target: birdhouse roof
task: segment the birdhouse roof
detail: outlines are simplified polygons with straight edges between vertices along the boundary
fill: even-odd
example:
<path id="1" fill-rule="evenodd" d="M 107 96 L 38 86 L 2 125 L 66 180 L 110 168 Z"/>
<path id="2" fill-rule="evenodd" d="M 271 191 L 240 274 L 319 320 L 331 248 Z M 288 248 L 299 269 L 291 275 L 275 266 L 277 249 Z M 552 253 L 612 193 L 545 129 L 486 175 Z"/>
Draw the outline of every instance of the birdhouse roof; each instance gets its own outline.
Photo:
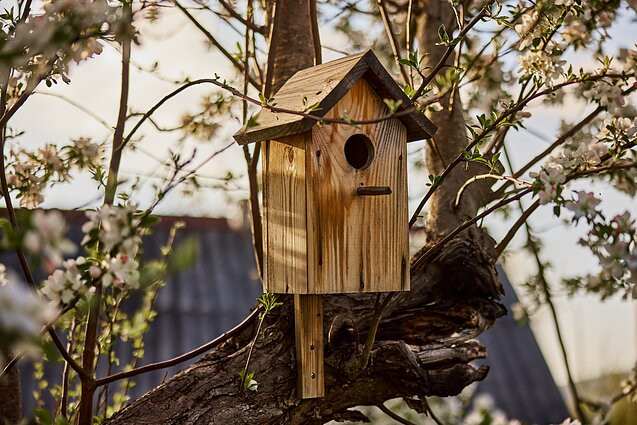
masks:
<path id="1" fill-rule="evenodd" d="M 309 106 L 319 104 L 317 108 L 306 113 L 321 117 L 329 111 L 348 91 L 362 77 L 381 98 L 401 101 L 395 115 L 407 129 L 407 142 L 433 137 L 436 126 L 414 107 L 413 103 L 389 74 L 372 51 L 368 51 L 349 56 L 299 71 L 286 82 L 275 95 L 272 104 L 277 108 L 302 112 L 306 111 Z M 256 124 L 248 128 L 244 127 L 234 135 L 235 140 L 240 144 L 280 138 L 305 132 L 315 124 L 317 120 L 303 115 L 280 112 L 276 112 L 263 108 L 256 117 Z M 409 108 L 412 112 L 404 113 Z"/>

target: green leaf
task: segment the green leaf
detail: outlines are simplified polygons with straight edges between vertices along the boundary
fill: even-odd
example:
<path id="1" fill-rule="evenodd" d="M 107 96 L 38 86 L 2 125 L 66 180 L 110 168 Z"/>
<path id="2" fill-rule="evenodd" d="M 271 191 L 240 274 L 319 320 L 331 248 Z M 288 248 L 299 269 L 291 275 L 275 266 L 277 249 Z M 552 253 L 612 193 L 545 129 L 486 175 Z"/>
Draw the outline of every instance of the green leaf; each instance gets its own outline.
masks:
<path id="1" fill-rule="evenodd" d="M 440 25 L 440 27 L 438 29 L 438 34 L 441 44 L 445 44 L 444 45 L 448 44 L 449 40 L 449 36 L 444 25 Z"/>
<path id="2" fill-rule="evenodd" d="M 175 247 L 172 254 L 169 259 L 169 265 L 168 267 L 171 272 L 180 272 L 194 265 L 199 255 L 199 241 L 194 237 L 189 237 L 184 240 Z"/>
<path id="3" fill-rule="evenodd" d="M 402 100 L 387 99 L 383 99 L 383 101 L 388 108 L 391 114 L 397 113 L 396 112 L 402 103 Z"/>
<path id="4" fill-rule="evenodd" d="M 251 115 L 246 123 L 245 127 L 248 128 L 254 127 L 258 125 L 258 123 L 256 115 Z"/>
<path id="5" fill-rule="evenodd" d="M 52 425 L 53 423 L 53 417 L 51 413 L 47 409 L 43 408 L 36 408 L 34 411 L 37 421 L 38 425 Z"/>
<path id="6" fill-rule="evenodd" d="M 263 93 L 260 92 L 258 95 L 261 102 L 262 106 L 267 106 L 268 102 L 268 98 L 267 100 Z"/>

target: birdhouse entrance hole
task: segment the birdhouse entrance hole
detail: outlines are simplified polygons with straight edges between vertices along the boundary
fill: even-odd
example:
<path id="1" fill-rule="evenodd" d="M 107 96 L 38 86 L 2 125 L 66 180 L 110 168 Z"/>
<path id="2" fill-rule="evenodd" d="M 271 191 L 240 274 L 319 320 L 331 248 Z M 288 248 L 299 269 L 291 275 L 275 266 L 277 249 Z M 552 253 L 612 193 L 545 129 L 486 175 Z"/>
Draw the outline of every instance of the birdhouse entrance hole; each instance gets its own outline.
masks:
<path id="1" fill-rule="evenodd" d="M 371 163 L 374 157 L 374 147 L 370 139 L 366 136 L 362 134 L 354 134 L 348 138 L 344 146 L 344 153 L 347 161 L 354 169 L 363 169 L 368 167 Z"/>

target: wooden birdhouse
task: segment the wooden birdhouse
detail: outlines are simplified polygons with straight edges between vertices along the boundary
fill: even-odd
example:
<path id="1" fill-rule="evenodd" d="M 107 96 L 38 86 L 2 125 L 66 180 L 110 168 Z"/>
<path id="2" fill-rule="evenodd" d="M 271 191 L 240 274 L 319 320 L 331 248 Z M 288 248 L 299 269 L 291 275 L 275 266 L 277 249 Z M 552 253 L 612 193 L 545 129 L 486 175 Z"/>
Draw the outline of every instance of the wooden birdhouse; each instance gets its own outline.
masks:
<path id="1" fill-rule="evenodd" d="M 264 262 L 263 271 L 264 290 L 284 294 L 295 294 L 295 312 L 299 395 L 303 398 L 323 396 L 322 294 L 404 291 L 409 289 L 408 215 L 406 143 L 431 137 L 436 128 L 414 105 L 380 63 L 371 50 L 297 72 L 277 92 L 271 104 L 277 108 L 301 112 L 324 119 L 320 122 L 311 117 L 262 109 L 256 117 L 256 124 L 242 130 L 233 136 L 239 144 L 262 141 Z M 387 103 L 398 105 L 393 114 Z"/>

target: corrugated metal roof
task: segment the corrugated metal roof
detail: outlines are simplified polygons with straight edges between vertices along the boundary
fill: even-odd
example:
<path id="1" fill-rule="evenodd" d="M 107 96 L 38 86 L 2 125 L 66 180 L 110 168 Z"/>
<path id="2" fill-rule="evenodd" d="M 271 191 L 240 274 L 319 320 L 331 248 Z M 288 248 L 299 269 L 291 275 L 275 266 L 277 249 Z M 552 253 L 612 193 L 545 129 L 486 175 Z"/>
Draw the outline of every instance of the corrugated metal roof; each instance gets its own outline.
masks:
<path id="1" fill-rule="evenodd" d="M 512 418 L 518 419 L 526 423 L 542 425 L 559 423 L 569 416 L 565 403 L 559 390 L 555 383 L 531 329 L 528 323 L 520 325 L 510 314 L 497 320 L 493 328 L 480 335 L 479 340 L 487 347 L 487 357 L 485 363 L 491 367 L 487 378 L 478 384 L 476 394 L 485 393 L 493 397 L 495 406 Z M 502 303 L 509 309 L 518 299 L 509 280 L 500 266 L 498 271 L 505 293 Z"/>
<path id="2" fill-rule="evenodd" d="M 251 236 L 247 229 L 232 229 L 226 220 L 215 219 L 164 217 L 153 233 L 143 240 L 144 254 L 145 259 L 158 258 L 160 247 L 166 243 L 171 225 L 178 220 L 186 221 L 186 228 L 179 232 L 175 244 L 186 238 L 195 236 L 199 243 L 199 255 L 194 267 L 168 278 L 155 303 L 155 308 L 158 314 L 145 337 L 145 356 L 138 366 L 171 358 L 204 344 L 235 325 L 248 314 L 262 290 L 257 278 Z M 135 378 L 137 385 L 129 392 L 134 399 L 159 384 L 166 375 L 170 376 L 183 368 L 183 364 L 169 369 L 148 373 Z M 28 412 L 34 408 L 32 393 L 36 388 L 32 378 L 32 365 L 25 361 L 21 365 L 23 386 L 24 410 Z M 76 244 L 82 239 L 81 226 L 85 215 L 76 213 L 64 213 L 70 224 L 69 236 Z M 1 253 L 0 261 L 18 276 L 22 276 L 15 253 Z M 61 365 L 47 365 L 46 377 L 50 386 L 58 384 L 61 373 Z M 131 348 L 121 344 L 117 350 L 122 365 L 131 359 Z M 34 269 L 36 279 L 41 280 L 46 277 Z"/>

